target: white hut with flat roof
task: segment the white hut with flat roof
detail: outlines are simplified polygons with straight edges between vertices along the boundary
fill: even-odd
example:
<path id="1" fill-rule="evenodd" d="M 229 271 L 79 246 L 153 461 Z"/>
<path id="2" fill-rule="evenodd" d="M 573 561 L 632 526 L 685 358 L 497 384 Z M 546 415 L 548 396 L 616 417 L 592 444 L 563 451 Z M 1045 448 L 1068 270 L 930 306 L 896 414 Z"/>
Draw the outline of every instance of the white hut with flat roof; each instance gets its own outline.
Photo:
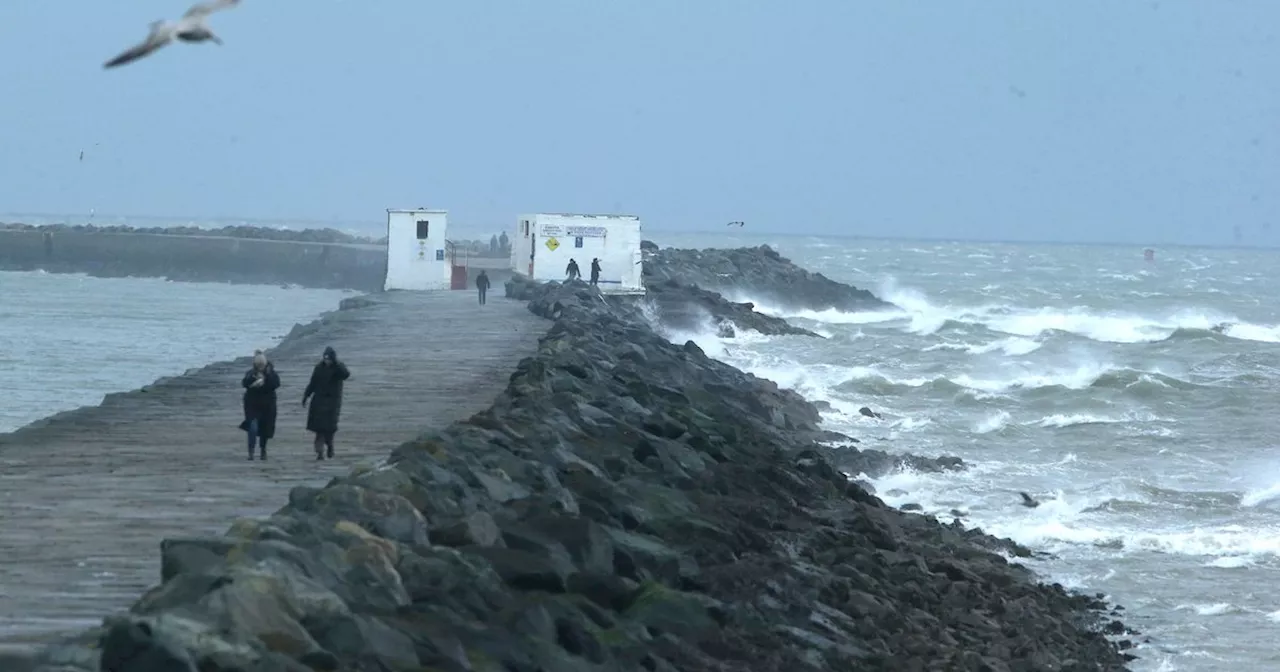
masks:
<path id="1" fill-rule="evenodd" d="M 387 269 L 384 290 L 450 290 L 451 264 L 446 254 L 447 211 L 423 209 L 387 209 Z"/>
<path id="2" fill-rule="evenodd" d="M 511 269 L 535 281 L 564 281 L 570 260 L 576 260 L 584 280 L 590 280 L 591 261 L 598 258 L 601 270 L 598 286 L 604 293 L 637 294 L 644 292 L 641 259 L 641 220 L 638 216 L 618 215 L 544 213 L 518 216 L 511 248 Z"/>

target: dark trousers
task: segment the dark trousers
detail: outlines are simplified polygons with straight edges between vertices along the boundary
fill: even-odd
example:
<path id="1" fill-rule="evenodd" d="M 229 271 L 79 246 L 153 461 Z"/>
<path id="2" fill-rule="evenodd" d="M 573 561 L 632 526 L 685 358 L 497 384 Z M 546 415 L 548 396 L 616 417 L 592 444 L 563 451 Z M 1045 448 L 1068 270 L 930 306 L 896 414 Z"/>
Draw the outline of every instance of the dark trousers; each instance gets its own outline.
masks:
<path id="1" fill-rule="evenodd" d="M 267 438 L 263 437 L 259 434 L 259 421 L 255 418 L 248 423 L 247 430 L 247 447 L 249 456 L 252 457 L 254 452 L 255 442 L 258 446 L 261 454 L 265 456 L 265 452 L 268 440 Z"/>
<path id="2" fill-rule="evenodd" d="M 315 432 L 314 447 L 317 457 L 325 454 L 326 450 L 329 457 L 333 457 L 335 432 Z"/>
<path id="3" fill-rule="evenodd" d="M 487 288 L 478 288 L 478 296 L 479 304 L 483 305 L 487 303 L 486 302 Z"/>

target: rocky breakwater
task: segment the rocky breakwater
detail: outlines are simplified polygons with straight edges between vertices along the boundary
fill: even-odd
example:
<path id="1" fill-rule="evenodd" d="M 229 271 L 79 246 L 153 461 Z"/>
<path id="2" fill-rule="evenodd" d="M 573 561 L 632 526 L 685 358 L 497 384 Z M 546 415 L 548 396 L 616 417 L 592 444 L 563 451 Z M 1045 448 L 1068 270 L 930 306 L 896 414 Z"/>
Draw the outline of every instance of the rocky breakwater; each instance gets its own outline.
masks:
<path id="1" fill-rule="evenodd" d="M 215 228 L 208 228 L 192 226 L 150 227 L 136 227 L 124 225 L 78 225 L 62 224 L 36 225 L 0 222 L 0 231 L 33 232 L 56 234 L 63 233 L 141 234 L 156 235 L 230 237 L 243 239 L 336 244 L 385 244 L 385 239 L 352 235 L 332 228 L 314 229 L 289 229 L 244 225 L 232 225 Z"/>
<path id="2" fill-rule="evenodd" d="M 840 283 L 796 265 L 765 244 L 758 247 L 727 249 L 703 249 L 661 248 L 649 241 L 644 241 L 641 248 L 645 258 L 644 273 L 646 285 L 651 286 L 668 281 L 736 295 L 745 295 L 758 300 L 796 308 L 815 310 L 833 309 L 849 312 L 883 309 L 891 306 L 868 291 Z"/>
<path id="3" fill-rule="evenodd" d="M 753 330 L 766 335 L 800 335 L 821 338 L 819 334 L 790 324 L 784 319 L 763 314 L 756 311 L 752 303 L 730 301 L 717 292 L 683 284 L 673 279 L 648 283 L 646 287 L 646 315 L 652 318 L 650 322 L 661 329 L 696 332 L 708 327 L 715 329 L 720 337 L 734 337 L 738 329 Z M 523 276 L 515 276 L 506 283 L 507 297 L 523 300 L 531 300 L 545 291 L 541 284 L 531 282 Z M 565 286 L 572 289 L 587 289 L 588 285 L 581 281 L 568 281 Z"/>
<path id="4" fill-rule="evenodd" d="M 733 337 L 738 329 L 750 329 L 766 335 L 800 335 L 822 338 L 819 334 L 790 324 L 786 320 L 757 312 L 751 302 L 731 302 L 716 292 L 693 286 L 684 285 L 673 279 L 647 284 L 646 293 L 657 320 L 665 327 L 688 331 L 696 331 L 705 326 L 714 327 L 720 337 Z"/>
<path id="5" fill-rule="evenodd" d="M 293 231 L 254 227 L 224 227 L 220 229 L 201 229 L 193 227 L 158 228 L 0 225 L 0 270 L 27 271 L 39 269 L 54 273 L 83 273 L 100 277 L 161 277 L 176 281 L 296 285 L 307 287 L 380 291 L 386 278 L 386 247 L 330 229 Z"/>
<path id="6" fill-rule="evenodd" d="M 46 670 L 249 672 L 325 670 L 546 671 L 1122 670 L 1125 656 L 1097 630 L 1099 601 L 1037 583 L 1029 572 L 984 549 L 991 538 L 887 507 L 831 465 L 816 409 L 799 396 L 706 356 L 693 342 L 675 346 L 658 335 L 626 299 L 605 299 L 588 288 L 550 284 L 533 291 L 529 309 L 554 321 L 535 356 L 523 360 L 490 410 L 400 446 L 386 461 L 317 488 L 295 488 L 286 506 L 266 521 L 238 520 L 225 537 L 170 539 L 162 543 L 162 581 L 127 613 L 108 618 L 100 628 L 48 649 L 22 667 Z"/>

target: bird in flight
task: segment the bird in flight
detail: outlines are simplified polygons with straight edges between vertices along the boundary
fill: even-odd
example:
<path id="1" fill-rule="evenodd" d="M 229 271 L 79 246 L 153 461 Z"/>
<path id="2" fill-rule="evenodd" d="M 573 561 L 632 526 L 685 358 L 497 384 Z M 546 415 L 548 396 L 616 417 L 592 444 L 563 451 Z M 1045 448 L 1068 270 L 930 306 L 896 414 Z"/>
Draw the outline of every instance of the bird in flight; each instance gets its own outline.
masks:
<path id="1" fill-rule="evenodd" d="M 727 226 L 736 226 L 741 227 L 745 226 L 745 223 L 741 221 L 733 221 L 727 223 Z"/>
<path id="2" fill-rule="evenodd" d="M 132 62 L 146 56 L 167 45 L 175 39 L 190 43 L 211 41 L 221 46 L 222 40 L 210 30 L 206 22 L 207 17 L 214 12 L 237 5 L 241 0 L 210 0 L 192 6 L 179 20 L 173 22 L 163 21 L 155 21 L 151 23 L 148 35 L 144 41 L 120 54 L 104 64 L 104 68 L 112 68 Z"/>

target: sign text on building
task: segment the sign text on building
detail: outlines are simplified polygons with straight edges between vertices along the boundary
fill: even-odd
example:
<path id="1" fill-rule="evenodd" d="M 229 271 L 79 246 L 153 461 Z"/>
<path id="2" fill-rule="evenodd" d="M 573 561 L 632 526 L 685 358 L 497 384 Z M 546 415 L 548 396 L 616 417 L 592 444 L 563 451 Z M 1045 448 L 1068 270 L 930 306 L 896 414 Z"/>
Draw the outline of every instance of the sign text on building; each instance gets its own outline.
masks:
<path id="1" fill-rule="evenodd" d="M 541 231 L 544 236 L 595 238 L 601 238 L 606 237 L 607 231 L 606 227 L 598 226 L 578 226 L 576 225 L 564 226 L 556 224 L 548 224 L 541 227 Z"/>

